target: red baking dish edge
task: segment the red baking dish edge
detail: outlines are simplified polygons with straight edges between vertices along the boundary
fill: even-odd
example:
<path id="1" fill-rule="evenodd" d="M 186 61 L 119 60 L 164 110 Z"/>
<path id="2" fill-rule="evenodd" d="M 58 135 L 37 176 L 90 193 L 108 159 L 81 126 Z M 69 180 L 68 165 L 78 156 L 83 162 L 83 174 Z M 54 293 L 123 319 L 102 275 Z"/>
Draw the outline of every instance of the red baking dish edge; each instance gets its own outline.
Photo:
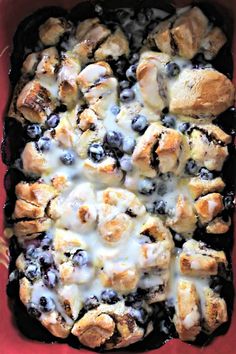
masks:
<path id="1" fill-rule="evenodd" d="M 1 118 L 0 125 L 0 131 L 3 131 L 2 127 L 4 116 L 8 102 L 9 92 L 9 80 L 8 76 L 9 68 L 9 59 L 12 47 L 12 39 L 17 26 L 22 19 L 41 7 L 53 5 L 61 6 L 65 8 L 69 8 L 77 4 L 79 0 L 42 0 L 38 1 L 26 0 L 0 0 L 0 86 L 1 90 L 0 97 L 0 114 Z M 58 354 L 70 354 L 74 353 L 87 354 L 93 352 L 83 349 L 79 351 L 64 344 L 46 344 L 30 340 L 22 336 L 14 325 L 12 315 L 8 306 L 8 301 L 6 293 L 6 286 L 8 274 L 7 267 L 8 252 L 7 251 L 7 244 L 3 237 L 4 236 L 0 236 L 0 354 L 50 354 L 55 352 Z M 227 333 L 223 336 L 216 337 L 210 345 L 202 348 L 198 348 L 182 342 L 176 339 L 168 341 L 165 345 L 158 349 L 147 352 L 149 354 L 200 354 L 236 354 L 236 312 L 234 312 L 231 325 Z M 236 19 L 236 0 L 212 0 L 212 3 L 217 3 L 223 5 L 230 15 Z M 1 186 L 0 201 L 0 205 L 4 206 L 5 195 L 3 181 L 6 168 L 0 160 L 0 180 Z M 233 49 L 235 61 L 234 76 L 234 82 L 236 85 L 236 26 L 234 26 L 234 32 Z M 234 284 L 236 284 L 236 247 L 234 247 L 233 255 L 234 265 Z M 192 2 L 187 0 L 173 1 L 178 6 L 186 5 Z M 3 211 L 0 215 L 1 235 L 3 235 Z M 127 353 L 124 349 L 123 354 Z"/>

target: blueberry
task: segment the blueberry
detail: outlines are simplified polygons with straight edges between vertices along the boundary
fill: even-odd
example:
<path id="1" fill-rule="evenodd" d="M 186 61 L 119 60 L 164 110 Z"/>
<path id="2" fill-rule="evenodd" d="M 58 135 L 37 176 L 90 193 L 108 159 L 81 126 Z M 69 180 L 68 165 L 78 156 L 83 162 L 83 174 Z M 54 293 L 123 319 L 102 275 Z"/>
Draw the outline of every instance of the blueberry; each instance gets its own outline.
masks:
<path id="1" fill-rule="evenodd" d="M 26 277 L 30 280 L 32 281 L 40 277 L 41 275 L 40 269 L 39 269 L 37 265 L 33 264 L 31 264 L 26 268 L 25 273 Z"/>
<path id="2" fill-rule="evenodd" d="M 60 160 L 64 165 L 69 166 L 73 165 L 75 162 L 75 157 L 74 153 L 70 152 L 65 152 L 61 157 L 60 155 Z"/>
<path id="3" fill-rule="evenodd" d="M 43 312 L 49 312 L 54 310 L 55 308 L 55 304 L 53 300 L 53 299 L 48 297 L 48 298 L 44 296 L 42 296 L 41 298 L 40 296 L 39 303 L 39 309 Z"/>
<path id="4" fill-rule="evenodd" d="M 95 11 L 98 16 L 102 16 L 103 14 L 103 10 L 102 6 L 101 6 L 98 4 L 96 4 L 94 8 Z"/>
<path id="5" fill-rule="evenodd" d="M 54 288 L 56 285 L 58 281 L 58 276 L 56 270 L 52 269 L 50 269 L 44 274 L 43 281 L 46 286 L 50 288 Z"/>
<path id="6" fill-rule="evenodd" d="M 160 178 L 164 181 L 166 182 L 170 180 L 172 175 L 170 172 L 165 173 L 161 174 L 160 173 Z"/>
<path id="7" fill-rule="evenodd" d="M 47 126 L 50 128 L 55 128 L 58 124 L 60 120 L 59 116 L 56 114 L 54 114 L 50 116 L 47 120 Z"/>
<path id="8" fill-rule="evenodd" d="M 113 304 L 119 301 L 120 299 L 116 291 L 115 291 L 111 289 L 107 289 L 105 290 L 101 293 L 101 297 L 102 301 L 109 304 Z"/>
<path id="9" fill-rule="evenodd" d="M 26 250 L 25 255 L 26 259 L 30 259 L 35 258 L 36 255 L 37 257 L 37 253 L 35 245 L 32 244 L 28 246 Z"/>
<path id="10" fill-rule="evenodd" d="M 140 133 L 144 132 L 144 131 L 147 127 L 148 126 L 148 122 L 146 117 L 142 115 L 137 115 L 132 119 L 131 126 L 134 131 L 136 131 Z"/>
<path id="11" fill-rule="evenodd" d="M 158 214 L 162 215 L 166 214 L 166 204 L 163 200 L 159 200 L 159 201 L 154 202 L 154 205 L 153 212 Z"/>
<path id="12" fill-rule="evenodd" d="M 162 119 L 162 122 L 165 127 L 170 128 L 175 128 L 176 124 L 176 118 L 173 116 L 169 115 L 165 115 Z"/>
<path id="13" fill-rule="evenodd" d="M 225 209 L 228 209 L 226 210 L 234 208 L 234 194 L 232 193 L 230 193 L 224 197 L 224 201 L 223 199 Z"/>
<path id="14" fill-rule="evenodd" d="M 116 105 L 113 105 L 111 108 L 111 110 L 112 114 L 117 115 L 118 115 L 120 111 L 120 107 Z"/>
<path id="15" fill-rule="evenodd" d="M 99 307 L 99 301 L 97 297 L 96 296 L 92 296 L 88 298 L 87 298 L 84 303 L 84 307 L 86 311 L 88 311 L 97 307 L 98 305 Z"/>
<path id="16" fill-rule="evenodd" d="M 123 135 L 119 132 L 114 131 L 110 130 L 106 133 L 104 140 L 110 147 L 120 149 L 122 145 L 123 141 Z"/>
<path id="17" fill-rule="evenodd" d="M 194 160 L 190 159 L 189 159 L 187 163 L 186 162 L 185 171 L 186 173 L 192 175 L 196 175 L 198 173 L 199 169 L 199 168 Z"/>
<path id="18" fill-rule="evenodd" d="M 132 306 L 135 302 L 139 302 L 141 299 L 142 298 L 138 292 L 134 292 L 132 293 L 131 293 L 127 295 L 126 294 L 125 301 L 125 305 L 128 306 Z"/>
<path id="19" fill-rule="evenodd" d="M 157 193 L 158 195 L 162 196 L 166 194 L 167 190 L 167 186 L 165 184 L 161 184 L 158 186 Z"/>
<path id="20" fill-rule="evenodd" d="M 137 64 L 134 64 L 132 65 L 127 69 L 126 74 L 127 79 L 131 82 L 135 82 L 136 80 L 136 74 Z"/>
<path id="21" fill-rule="evenodd" d="M 215 291 L 220 293 L 221 289 L 222 289 L 221 278 L 218 276 L 212 276 L 211 275 L 209 284 L 211 288 Z"/>
<path id="22" fill-rule="evenodd" d="M 152 180 L 148 178 L 143 178 L 145 179 L 140 180 L 138 184 L 138 190 L 140 194 L 146 195 L 150 195 L 155 191 L 156 187 L 156 183 Z"/>
<path id="23" fill-rule="evenodd" d="M 131 157 L 127 156 L 123 156 L 119 161 L 120 162 L 120 166 L 123 171 L 128 172 L 132 171 L 133 167 L 132 165 L 132 161 Z"/>
<path id="24" fill-rule="evenodd" d="M 37 308 L 36 304 L 32 303 L 30 303 L 27 309 L 28 312 L 30 316 L 34 317 L 35 318 L 39 318 L 41 315 L 41 313 Z"/>
<path id="25" fill-rule="evenodd" d="M 41 266 L 45 268 L 46 268 L 52 265 L 53 263 L 53 257 L 51 253 L 45 251 L 43 252 L 42 252 L 40 257 L 39 260 Z"/>
<path id="26" fill-rule="evenodd" d="M 45 235 L 41 242 L 41 246 L 43 250 L 47 250 L 49 249 L 52 242 L 52 236 L 48 234 L 46 235 Z"/>
<path id="27" fill-rule="evenodd" d="M 139 54 L 138 53 L 134 53 L 131 57 L 129 61 L 130 61 L 131 64 L 134 64 L 138 62 L 139 58 Z"/>
<path id="28" fill-rule="evenodd" d="M 128 88 L 123 90 L 122 90 L 120 94 L 120 98 L 121 102 L 126 103 L 130 102 L 130 101 L 134 100 L 135 96 L 135 94 L 133 90 Z"/>
<path id="29" fill-rule="evenodd" d="M 35 139 L 40 137 L 42 133 L 42 130 L 39 124 L 30 124 L 32 125 L 28 125 L 26 131 L 27 131 L 27 135 L 32 139 Z"/>
<path id="30" fill-rule="evenodd" d="M 95 162 L 99 162 L 103 160 L 105 157 L 105 152 L 103 146 L 99 143 L 93 143 L 89 146 L 88 153 L 89 157 Z"/>
<path id="31" fill-rule="evenodd" d="M 132 315 L 136 321 L 139 325 L 143 325 L 147 322 L 148 318 L 148 314 L 146 310 L 143 308 L 141 308 L 137 310 L 132 310 Z"/>
<path id="32" fill-rule="evenodd" d="M 86 251 L 82 250 L 77 250 L 74 254 L 72 258 L 72 262 L 77 266 L 80 267 L 84 266 L 88 264 L 88 255 Z"/>
<path id="33" fill-rule="evenodd" d="M 51 147 L 51 142 L 50 138 L 46 137 L 42 137 L 42 139 L 41 137 L 37 143 L 38 149 L 43 152 L 44 151 L 49 151 Z"/>
<path id="34" fill-rule="evenodd" d="M 214 177 L 213 173 L 211 172 L 207 169 L 206 168 L 202 168 L 200 171 L 200 175 L 201 179 L 206 180 L 212 180 Z"/>
<path id="35" fill-rule="evenodd" d="M 126 89 L 130 87 L 130 83 L 126 80 L 122 80 L 119 85 L 120 85 L 120 89 L 122 90 Z"/>
<path id="36" fill-rule="evenodd" d="M 123 76 L 125 71 L 125 68 L 127 64 L 126 60 L 122 58 L 121 58 L 116 62 L 115 67 L 116 65 L 116 73 L 121 76 Z"/>
<path id="37" fill-rule="evenodd" d="M 186 122 L 185 122 L 181 124 L 178 129 L 179 129 L 180 132 L 183 133 L 187 132 L 188 128 L 189 130 L 190 124 Z"/>
<path id="38" fill-rule="evenodd" d="M 132 154 L 134 150 L 136 143 L 135 139 L 131 137 L 127 136 L 123 138 L 123 144 L 122 148 L 123 152 L 127 153 L 128 154 Z"/>
<path id="39" fill-rule="evenodd" d="M 180 68 L 175 62 L 171 62 L 166 65 L 166 73 L 169 78 L 175 77 L 180 74 Z"/>

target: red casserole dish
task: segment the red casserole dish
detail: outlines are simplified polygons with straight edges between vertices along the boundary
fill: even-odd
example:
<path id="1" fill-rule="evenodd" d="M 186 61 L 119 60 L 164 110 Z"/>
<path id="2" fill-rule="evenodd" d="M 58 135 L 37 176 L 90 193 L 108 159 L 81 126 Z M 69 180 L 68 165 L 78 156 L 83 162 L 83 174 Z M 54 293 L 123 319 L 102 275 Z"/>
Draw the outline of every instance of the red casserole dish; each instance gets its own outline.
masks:
<path id="1" fill-rule="evenodd" d="M 29 0 L 18 0 L 17 2 L 10 0 L 0 0 L 0 83 L 1 91 L 0 102 L 1 128 L 1 132 L 3 131 L 2 122 L 8 102 L 9 92 L 10 88 L 8 74 L 10 66 L 9 61 L 13 43 L 13 37 L 19 22 L 34 11 L 42 7 L 54 5 L 69 8 L 77 4 L 79 0 L 53 0 L 49 1 L 43 0 L 39 2 L 33 2 Z M 31 353 L 38 354 L 47 354 L 56 351 L 60 354 L 78 353 L 78 351 L 65 344 L 46 344 L 30 340 L 23 337 L 14 325 L 12 315 L 8 305 L 8 301 L 5 288 L 8 276 L 8 261 L 7 242 L 4 237 L 0 237 L 0 267 L 1 271 L 0 276 L 0 311 L 2 318 L 0 322 L 0 349 L 1 354 L 13 354 L 18 353 L 27 354 Z M 202 348 L 195 347 L 175 339 L 171 340 L 166 344 L 158 349 L 147 352 L 149 353 L 170 354 L 187 352 L 191 354 L 204 353 L 211 354 L 215 353 L 222 354 L 232 354 L 236 353 L 236 338 L 235 334 L 236 328 L 236 316 L 235 311 L 232 320 L 231 325 L 227 333 L 223 336 L 216 337 L 210 345 Z M 236 0 L 218 0 L 211 3 L 222 5 L 229 16 L 236 18 Z M 3 180 L 6 167 L 0 161 L 0 168 L 1 184 L 3 187 Z M 236 57 L 236 28 L 234 28 L 233 51 L 235 59 Z M 175 0 L 173 5 L 182 6 L 191 3 L 191 1 L 179 1 Z M 4 193 L 0 194 L 0 204 L 3 206 L 5 199 Z M 3 213 L 0 213 L 0 219 L 1 229 L 3 235 Z M 235 63 L 234 74 L 234 82 L 236 85 L 236 65 Z M 81 349 L 80 354 L 91 353 L 87 350 Z M 234 262 L 236 262 L 236 252 L 234 248 L 233 257 Z M 234 280 L 236 280 L 236 270 L 234 270 Z"/>

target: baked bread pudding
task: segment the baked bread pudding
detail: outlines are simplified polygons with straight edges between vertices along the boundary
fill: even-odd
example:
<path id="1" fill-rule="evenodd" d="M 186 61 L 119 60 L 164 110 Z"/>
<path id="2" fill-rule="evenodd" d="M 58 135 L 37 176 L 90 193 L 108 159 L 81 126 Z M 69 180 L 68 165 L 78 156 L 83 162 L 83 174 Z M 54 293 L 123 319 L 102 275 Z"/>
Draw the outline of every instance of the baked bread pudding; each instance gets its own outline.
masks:
<path id="1" fill-rule="evenodd" d="M 224 164 L 230 153 L 231 133 L 217 122 L 234 104 L 235 90 L 230 78 L 215 67 L 214 62 L 228 42 L 227 34 L 200 8 L 195 6 L 179 9 L 171 14 L 155 9 L 141 10 L 136 17 L 131 9 L 107 11 L 105 15 L 101 6 L 96 6 L 94 16 L 72 22 L 69 17 L 51 16 L 37 24 L 37 42 L 32 50 L 24 47 L 24 56 L 18 81 L 15 87 L 7 119 L 16 123 L 24 133 L 24 142 L 12 166 L 20 173 L 12 192 L 14 202 L 7 221 L 6 234 L 13 239 L 18 250 L 12 260 L 8 286 L 17 281 L 19 297 L 28 313 L 55 337 L 62 339 L 74 338 L 78 346 L 107 350 L 125 347 L 144 340 L 148 336 L 157 339 L 172 328 L 172 336 L 194 343 L 202 335 L 209 336 L 230 319 L 230 313 L 221 280 L 230 282 L 230 257 L 225 247 L 214 246 L 214 242 L 228 239 L 231 222 L 229 210 L 233 205 L 233 197 L 225 179 Z"/>

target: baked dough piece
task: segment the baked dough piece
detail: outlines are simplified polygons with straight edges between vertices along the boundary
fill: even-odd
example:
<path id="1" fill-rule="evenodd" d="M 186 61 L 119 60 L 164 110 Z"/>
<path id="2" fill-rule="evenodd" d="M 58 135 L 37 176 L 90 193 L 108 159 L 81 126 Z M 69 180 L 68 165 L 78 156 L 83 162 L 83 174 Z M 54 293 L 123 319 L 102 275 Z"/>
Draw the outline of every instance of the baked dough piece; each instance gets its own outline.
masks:
<path id="1" fill-rule="evenodd" d="M 94 56 L 96 61 L 103 60 L 107 60 L 112 59 L 117 60 L 120 56 L 124 55 L 124 56 L 128 57 L 129 53 L 129 45 L 126 37 L 122 30 L 119 28 L 117 28 L 114 33 L 109 36 L 100 46 L 95 52 Z"/>
<path id="2" fill-rule="evenodd" d="M 77 26 L 76 33 L 76 37 L 78 44 L 74 47 L 73 51 L 79 59 L 83 65 L 89 62 L 92 57 L 93 57 L 94 51 L 101 43 L 105 41 L 107 37 L 112 33 L 105 25 L 101 24 L 98 18 L 94 18 L 92 19 L 87 19 L 83 21 Z"/>
<path id="3" fill-rule="evenodd" d="M 201 330 L 200 321 L 199 300 L 195 285 L 191 281 L 180 280 L 178 283 L 177 294 L 176 315 L 174 316 L 174 320 L 175 326 L 181 340 L 186 341 L 194 341 Z"/>
<path id="4" fill-rule="evenodd" d="M 16 105 L 18 110 L 20 111 L 26 120 L 35 123 L 44 123 L 47 117 L 51 114 L 55 107 L 55 104 L 51 97 L 50 92 L 46 88 L 42 86 L 38 80 L 32 80 L 26 84 L 21 92 L 18 97 Z"/>
<path id="5" fill-rule="evenodd" d="M 225 185 L 225 184 L 220 176 L 211 180 L 205 180 L 200 177 L 194 177 L 190 179 L 188 186 L 192 195 L 195 199 L 201 196 L 202 195 L 212 192 L 220 192 L 224 189 Z"/>
<path id="6" fill-rule="evenodd" d="M 195 202 L 194 206 L 201 223 L 204 224 L 208 223 L 218 214 L 223 210 L 223 203 L 221 194 L 217 193 L 211 193 L 200 198 Z"/>
<path id="7" fill-rule="evenodd" d="M 203 40 L 201 44 L 201 50 L 203 51 L 204 55 L 207 60 L 212 60 L 217 54 L 227 41 L 227 39 L 225 35 L 219 27 L 213 27 L 207 34 Z"/>
<path id="8" fill-rule="evenodd" d="M 206 231 L 207 233 L 218 234 L 223 234 L 227 232 L 228 232 L 229 229 L 231 224 L 231 218 L 229 217 L 228 221 L 224 221 L 222 217 L 217 217 L 209 223 L 206 227 Z"/>
<path id="9" fill-rule="evenodd" d="M 127 294 L 135 290 L 137 287 L 140 277 L 138 269 L 134 266 L 130 265 L 129 263 L 124 261 L 125 262 L 119 262 L 110 264 L 108 269 L 107 264 L 104 264 L 104 268 L 99 275 L 102 283 L 104 287 L 109 288 L 115 289 L 117 291 L 122 294 Z"/>
<path id="10" fill-rule="evenodd" d="M 183 195 L 179 195 L 177 201 L 175 211 L 175 213 L 173 217 L 168 217 L 165 224 L 178 233 L 183 234 L 192 234 L 193 232 L 196 228 L 197 219 L 193 209 L 192 203 L 184 196 Z"/>
<path id="11" fill-rule="evenodd" d="M 57 49 L 54 47 L 49 47 L 41 52 L 40 55 L 40 60 L 37 66 L 36 73 L 35 71 L 36 76 L 39 80 L 46 81 L 47 79 L 49 84 L 50 80 L 55 80 L 56 76 L 56 71 L 58 67 L 59 63 L 59 55 Z"/>
<path id="12" fill-rule="evenodd" d="M 80 88 L 84 95 L 85 100 L 92 110 L 101 118 L 105 118 L 108 108 L 113 105 L 117 105 L 118 95 L 118 83 L 116 78 L 111 77 L 112 73 L 111 67 L 105 62 L 101 61 L 94 64 L 89 65 L 79 74 L 78 79 L 78 83 Z"/>
<path id="13" fill-rule="evenodd" d="M 157 165 L 157 161 L 159 161 L 159 164 L 157 168 L 161 173 L 172 172 L 177 174 L 180 172 L 178 167 L 183 165 L 183 161 L 185 160 L 185 153 L 183 144 L 183 138 L 182 134 L 172 129 L 166 128 L 157 123 L 152 123 L 145 132 L 140 138 L 136 146 L 132 156 L 133 162 L 143 175 L 149 177 L 156 177 L 157 172 L 154 166 Z M 181 147 L 184 149 L 181 152 Z"/>
<path id="14" fill-rule="evenodd" d="M 50 200 L 54 198 L 57 194 L 57 191 L 51 186 L 45 183 L 36 182 L 34 183 L 19 182 L 21 183 L 17 184 L 15 189 L 16 195 L 18 199 L 23 199 L 23 200 L 38 206 L 42 206 L 45 208 Z"/>
<path id="15" fill-rule="evenodd" d="M 84 159 L 88 157 L 88 150 L 90 145 L 95 142 L 99 142 L 103 141 L 106 131 L 101 121 L 97 121 L 97 122 L 96 126 L 94 130 L 89 130 L 89 129 L 83 132 L 82 133 L 79 138 L 78 141 L 76 148 L 77 153 L 80 158 Z M 94 112 L 91 110 L 90 110 L 90 111 Z"/>
<path id="16" fill-rule="evenodd" d="M 145 299 L 149 305 L 150 304 L 151 304 L 163 301 L 167 299 L 167 298 L 169 287 L 170 270 L 160 270 L 157 268 L 149 268 L 145 273 L 141 279 L 139 283 L 139 285 L 142 289 L 147 290 L 145 295 Z"/>
<path id="17" fill-rule="evenodd" d="M 126 190 L 119 188 L 107 188 L 102 192 L 98 192 L 98 230 L 101 237 L 104 242 L 108 244 L 113 245 L 122 241 L 123 241 L 132 235 L 135 224 L 132 217 L 129 216 L 130 213 L 133 217 L 143 216 L 145 212 L 145 208 L 136 196 L 132 193 Z"/>
<path id="18" fill-rule="evenodd" d="M 58 18 L 50 17 L 48 20 L 39 27 L 39 37 L 42 43 L 46 46 L 52 46 L 58 44 L 58 43 L 60 39 L 63 35 L 71 26 L 64 18 Z"/>
<path id="19" fill-rule="evenodd" d="M 209 31 L 209 21 L 203 13 L 198 7 L 194 7 L 183 12 L 179 15 L 175 15 L 166 20 L 161 21 L 148 36 L 148 42 L 152 47 L 155 46 L 163 52 L 172 55 L 179 55 L 187 59 L 191 59 L 199 52 L 203 52 L 206 59 L 210 60 L 214 58 L 227 40 L 224 34 L 220 28 L 214 27 Z"/>
<path id="20" fill-rule="evenodd" d="M 171 35 L 177 49 L 177 54 L 188 59 L 192 59 L 197 53 L 201 45 L 201 42 L 204 37 L 206 33 L 208 24 L 208 20 L 201 10 L 197 7 L 194 7 L 188 11 L 177 17 L 171 29 Z"/>
<path id="21" fill-rule="evenodd" d="M 188 240 L 190 241 L 185 242 L 183 246 L 183 250 L 179 258 L 179 264 L 181 273 L 185 275 L 198 276 L 203 276 L 216 275 L 218 272 L 218 266 L 220 263 L 227 264 L 225 253 L 222 251 L 216 251 L 212 249 L 206 247 L 203 243 L 193 240 Z"/>
<path id="22" fill-rule="evenodd" d="M 68 109 L 72 109 L 76 104 L 78 100 L 78 94 L 79 96 L 77 80 L 78 75 L 81 70 L 81 66 L 79 60 L 71 52 L 67 52 L 63 54 L 57 78 L 57 82 L 59 87 L 58 95 L 59 93 L 59 98 L 63 103 L 67 105 Z"/>
<path id="23" fill-rule="evenodd" d="M 146 104 L 152 108 L 160 112 L 168 105 L 168 93 L 165 66 L 170 60 L 169 56 L 163 53 L 158 53 L 147 51 L 142 54 L 137 68 L 137 78 L 143 99 Z"/>
<path id="24" fill-rule="evenodd" d="M 207 288 L 204 290 L 205 304 L 203 314 L 204 320 L 203 325 L 205 330 L 209 333 L 211 333 L 223 323 L 227 321 L 228 320 L 227 311 L 227 307 L 224 299 L 219 296 L 218 294 L 213 292 L 211 288 Z"/>
<path id="25" fill-rule="evenodd" d="M 190 154 L 191 158 L 197 162 L 201 166 L 205 166 L 207 169 L 212 170 L 220 171 L 221 170 L 225 160 L 228 155 L 228 151 L 227 146 L 223 146 L 219 144 L 214 140 L 208 137 L 202 130 L 194 129 L 191 134 L 189 140 L 191 147 Z"/>
<path id="26" fill-rule="evenodd" d="M 114 305 L 100 305 L 97 309 L 89 311 L 79 320 L 74 325 L 71 333 L 78 337 L 81 343 L 91 348 L 95 348 L 104 345 L 106 349 L 120 348 L 141 340 L 144 336 L 144 330 L 138 326 L 128 308 L 127 309 L 121 301 Z M 113 338 L 116 333 L 116 336 Z"/>
<path id="27" fill-rule="evenodd" d="M 61 216 L 57 220 L 56 225 L 61 228 L 63 228 L 74 231 L 78 231 L 78 229 L 80 233 L 86 233 L 94 229 L 97 216 L 96 204 L 95 193 L 93 186 L 89 183 L 81 183 L 70 192 L 65 198 L 61 198 L 57 203 L 56 208 L 53 212 Z M 52 206 L 51 211 L 52 213 Z"/>
<path id="28" fill-rule="evenodd" d="M 147 270 L 150 268 L 155 267 L 159 269 L 160 270 L 164 270 L 168 269 L 170 265 L 171 251 L 170 243 L 167 241 L 157 241 L 159 242 L 149 244 L 149 243 L 141 245 L 141 256 L 140 254 L 138 265 L 139 263 L 140 268 Z"/>
<path id="29" fill-rule="evenodd" d="M 37 237 L 39 233 L 47 231 L 52 225 L 51 219 L 44 217 L 43 218 L 39 218 L 34 220 L 16 222 L 13 227 L 13 229 L 15 236 L 20 237 L 33 238 Z"/>
<path id="30" fill-rule="evenodd" d="M 235 92 L 232 82 L 225 76 L 221 73 L 215 70 L 206 68 L 204 69 L 190 69 L 186 68 L 180 72 L 178 77 L 169 87 L 169 95 L 170 99 L 169 104 L 169 109 L 171 113 L 186 116 L 190 116 L 194 118 L 213 118 L 223 112 L 228 108 L 233 105 Z"/>
<path id="31" fill-rule="evenodd" d="M 23 151 L 21 156 L 24 170 L 27 174 L 41 175 L 42 173 L 46 173 L 50 171 L 50 167 L 43 153 L 37 150 L 36 146 L 34 142 L 30 142 L 28 143 L 27 143 Z"/>
<path id="32" fill-rule="evenodd" d="M 72 285 L 66 285 L 59 287 L 58 288 L 58 297 L 60 302 L 61 302 L 65 309 L 67 316 L 68 316 L 73 319 L 71 320 L 76 320 L 78 317 L 79 313 L 82 308 L 82 301 L 80 300 L 81 296 L 79 289 L 79 286 L 75 284 L 70 284 Z"/>
<path id="33" fill-rule="evenodd" d="M 40 53 L 36 52 L 35 54 L 34 52 L 29 54 L 28 54 L 24 61 L 22 65 L 22 74 L 25 75 L 29 75 L 33 76 L 34 75 L 38 64 L 40 59 Z"/>
<path id="34" fill-rule="evenodd" d="M 117 168 L 117 164 L 115 159 L 109 156 L 99 163 L 96 163 L 88 159 L 85 160 L 83 165 L 84 171 L 85 176 L 91 181 L 95 181 L 98 183 L 108 185 L 112 185 L 114 186 L 119 184 L 123 177 L 123 174 L 121 170 Z"/>
<path id="35" fill-rule="evenodd" d="M 171 233 L 168 228 L 164 225 L 163 221 L 158 217 L 150 216 L 147 220 L 142 226 L 140 234 L 144 235 L 149 236 L 155 239 L 156 242 L 161 241 L 168 241 L 171 249 L 172 249 L 174 245 Z"/>

